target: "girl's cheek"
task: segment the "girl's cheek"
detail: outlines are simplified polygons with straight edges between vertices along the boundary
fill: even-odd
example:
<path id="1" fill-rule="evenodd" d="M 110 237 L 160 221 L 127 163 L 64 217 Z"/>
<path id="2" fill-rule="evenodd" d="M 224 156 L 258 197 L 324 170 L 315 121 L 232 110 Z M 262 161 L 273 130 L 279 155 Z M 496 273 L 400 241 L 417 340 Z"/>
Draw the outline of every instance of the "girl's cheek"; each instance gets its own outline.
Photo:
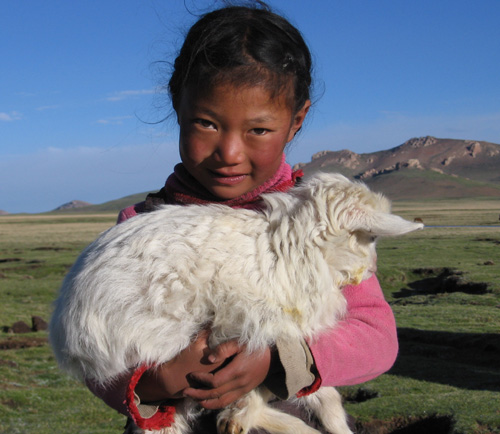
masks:
<path id="1" fill-rule="evenodd" d="M 189 134 L 182 136 L 180 147 L 181 151 L 181 157 L 189 159 L 195 161 L 200 161 L 204 159 L 209 156 L 212 152 L 212 146 L 210 138 L 203 134 Z"/>
<path id="2" fill-rule="evenodd" d="M 267 176 L 271 175 L 277 170 L 281 163 L 283 148 L 274 148 L 276 149 L 261 152 L 253 158 L 254 166 L 259 168 L 265 172 Z"/>
<path id="3" fill-rule="evenodd" d="M 280 140 L 281 136 L 279 139 L 271 141 L 265 144 L 265 146 L 260 147 L 259 151 L 256 156 L 259 159 L 264 163 L 272 164 L 278 158 L 281 162 L 281 157 L 287 143 L 283 140 Z"/>

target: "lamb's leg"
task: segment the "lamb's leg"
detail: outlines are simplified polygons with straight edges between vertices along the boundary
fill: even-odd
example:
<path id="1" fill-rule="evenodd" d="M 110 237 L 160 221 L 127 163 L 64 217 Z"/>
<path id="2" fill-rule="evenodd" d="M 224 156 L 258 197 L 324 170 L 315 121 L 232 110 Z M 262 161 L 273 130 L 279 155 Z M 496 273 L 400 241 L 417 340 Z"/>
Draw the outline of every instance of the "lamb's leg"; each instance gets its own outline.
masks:
<path id="1" fill-rule="evenodd" d="M 272 395 L 266 388 L 262 387 L 250 392 L 238 401 L 220 412 L 217 419 L 217 428 L 219 434 L 247 434 L 251 428 L 261 428 L 273 434 L 319 434 L 319 432 L 306 424 L 301 420 L 295 417 L 268 406 L 267 402 Z"/>
<path id="2" fill-rule="evenodd" d="M 347 416 L 342 405 L 342 398 L 338 391 L 331 387 L 322 387 L 316 392 L 310 395 L 300 398 L 300 401 L 306 405 L 318 418 L 326 430 L 333 434 L 353 434 L 347 423 Z"/>

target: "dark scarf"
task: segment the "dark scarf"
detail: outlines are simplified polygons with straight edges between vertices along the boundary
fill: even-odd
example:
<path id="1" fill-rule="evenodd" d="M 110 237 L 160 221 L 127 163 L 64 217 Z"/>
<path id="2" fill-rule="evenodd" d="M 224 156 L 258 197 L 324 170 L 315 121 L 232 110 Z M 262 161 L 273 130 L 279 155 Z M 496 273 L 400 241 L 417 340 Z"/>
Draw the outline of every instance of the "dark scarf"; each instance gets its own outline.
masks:
<path id="1" fill-rule="evenodd" d="M 144 205 L 144 212 L 154 211 L 159 205 L 168 204 L 178 204 L 182 205 L 193 204 L 205 204 L 216 203 L 225 205 L 236 208 L 242 208 L 253 209 L 258 208 L 261 200 L 261 194 L 271 192 L 284 192 L 294 186 L 303 175 L 303 171 L 299 170 L 292 172 L 291 168 L 285 161 L 285 157 L 283 154 L 281 165 L 273 176 L 267 181 L 253 190 L 243 195 L 233 199 L 227 200 L 221 200 L 212 194 L 207 190 L 193 177 L 189 173 L 182 164 L 175 165 L 174 171 L 168 178 L 164 186 L 159 192 L 149 194 L 146 199 Z"/>

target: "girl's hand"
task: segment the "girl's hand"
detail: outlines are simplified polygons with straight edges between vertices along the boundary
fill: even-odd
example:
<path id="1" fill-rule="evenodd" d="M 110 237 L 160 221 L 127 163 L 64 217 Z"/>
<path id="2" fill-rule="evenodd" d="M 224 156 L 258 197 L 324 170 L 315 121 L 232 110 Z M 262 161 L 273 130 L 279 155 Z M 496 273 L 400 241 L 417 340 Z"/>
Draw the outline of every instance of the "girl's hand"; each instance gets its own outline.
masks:
<path id="1" fill-rule="evenodd" d="M 214 366 L 226 362 L 221 368 L 211 371 L 193 371 L 189 377 L 202 387 L 189 387 L 184 390 L 183 395 L 199 401 L 200 405 L 207 409 L 220 409 L 235 401 L 261 384 L 265 379 L 270 369 L 271 357 L 271 351 L 268 347 L 263 351 L 249 354 L 245 351 L 245 347 L 240 347 L 236 341 L 229 341 L 218 345 L 207 358 Z"/>
<path id="2" fill-rule="evenodd" d="M 135 391 L 140 398 L 142 402 L 151 402 L 183 398 L 183 391 L 190 386 L 189 379 L 189 374 L 193 372 L 207 373 L 216 369 L 223 364 L 224 360 L 221 356 L 219 361 L 210 362 L 208 358 L 211 352 L 207 342 L 210 332 L 209 330 L 204 330 L 191 344 L 172 360 L 168 362 L 150 369 L 143 374 L 136 386 Z"/>

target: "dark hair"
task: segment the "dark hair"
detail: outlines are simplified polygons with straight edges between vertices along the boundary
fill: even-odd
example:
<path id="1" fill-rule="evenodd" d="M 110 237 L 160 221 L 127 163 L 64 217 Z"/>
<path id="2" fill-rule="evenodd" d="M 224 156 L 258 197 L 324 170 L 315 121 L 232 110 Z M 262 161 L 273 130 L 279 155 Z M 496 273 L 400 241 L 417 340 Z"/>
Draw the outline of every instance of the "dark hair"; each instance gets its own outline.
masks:
<path id="1" fill-rule="evenodd" d="M 190 86 L 198 92 L 206 92 L 220 84 L 245 85 L 249 86 L 262 85 L 275 96 L 286 90 L 287 102 L 295 114 L 310 97 L 311 77 L 311 54 L 300 32 L 284 18 L 270 11 L 269 7 L 259 1 L 254 7 L 231 6 L 213 11 L 202 16 L 190 29 L 178 56 L 175 61 L 172 75 L 169 84 L 169 90 L 174 110 L 178 110 L 183 90 Z"/>

